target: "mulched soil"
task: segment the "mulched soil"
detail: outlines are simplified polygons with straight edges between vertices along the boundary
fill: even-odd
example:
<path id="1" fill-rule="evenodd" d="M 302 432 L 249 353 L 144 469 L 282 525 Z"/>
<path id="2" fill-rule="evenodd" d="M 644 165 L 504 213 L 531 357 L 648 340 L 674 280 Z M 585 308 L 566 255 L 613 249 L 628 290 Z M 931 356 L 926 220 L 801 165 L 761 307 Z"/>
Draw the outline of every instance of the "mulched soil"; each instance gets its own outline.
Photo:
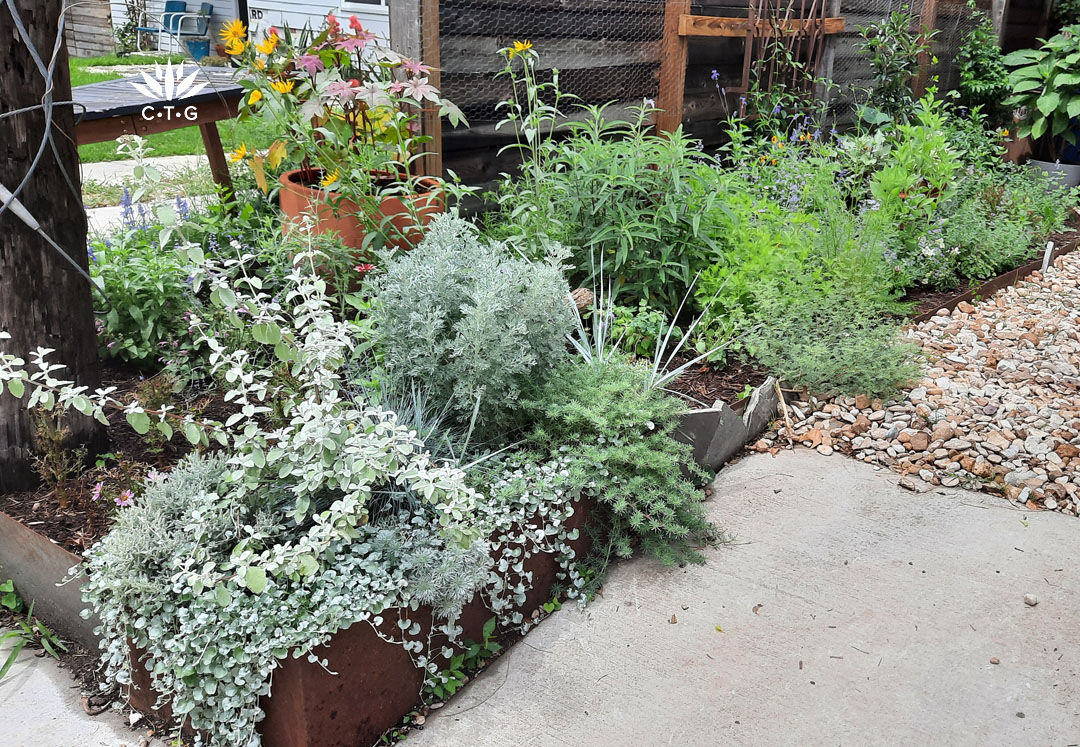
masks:
<path id="1" fill-rule="evenodd" d="M 109 530 L 117 507 L 110 501 L 93 502 L 91 496 L 94 486 L 101 478 L 98 470 L 90 469 L 69 481 L 67 488 L 69 499 L 67 508 L 61 508 L 57 497 L 46 485 L 34 490 L 0 495 L 0 510 L 77 555 L 81 554 Z M 158 451 L 130 427 L 121 413 L 111 412 L 109 416 L 109 453 L 116 455 L 122 454 L 126 461 L 143 467 L 166 470 L 192 449 L 182 437 L 175 437 Z M 145 376 L 140 371 L 105 363 L 102 372 L 102 386 L 117 386 L 114 397 L 122 401 L 130 399 Z M 204 398 L 197 404 L 205 417 L 223 421 L 231 410 L 217 396 Z M 115 460 L 109 458 L 107 466 L 115 465 Z"/>
<path id="2" fill-rule="evenodd" d="M 730 405 L 739 400 L 744 395 L 747 386 L 756 387 L 765 381 L 768 375 L 767 371 L 752 360 L 742 361 L 733 359 L 719 365 L 715 365 L 705 362 L 693 365 L 677 379 L 669 384 L 667 388 L 689 398 L 690 404 L 696 407 L 711 407 L 716 400 L 722 400 Z M 677 357 L 671 368 L 676 368 L 691 358 L 688 356 Z"/>

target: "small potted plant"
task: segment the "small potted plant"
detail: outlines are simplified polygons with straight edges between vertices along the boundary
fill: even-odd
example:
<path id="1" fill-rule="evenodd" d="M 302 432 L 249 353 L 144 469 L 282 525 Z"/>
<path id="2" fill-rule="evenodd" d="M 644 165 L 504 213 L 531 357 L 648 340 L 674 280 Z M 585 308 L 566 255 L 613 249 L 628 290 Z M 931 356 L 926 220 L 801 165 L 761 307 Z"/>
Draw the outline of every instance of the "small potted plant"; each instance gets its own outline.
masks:
<path id="1" fill-rule="evenodd" d="M 249 153 L 242 145 L 233 160 L 250 160 L 260 187 L 267 189 L 263 163 L 275 169 L 283 164 L 297 166 L 280 174 L 280 206 L 291 223 L 314 217 L 316 232 L 337 232 L 348 246 L 366 252 L 379 244 L 405 248 L 416 243 L 429 219 L 444 209 L 444 193 L 439 175 L 413 174 L 417 146 L 430 139 L 419 134 L 419 118 L 424 108 L 433 108 L 455 125 L 464 122 L 463 114 L 428 82 L 429 67 L 376 44 L 375 34 L 364 29 L 354 15 L 346 31 L 331 13 L 321 31 L 305 30 L 295 35 L 288 29 L 269 28 L 260 42 L 247 41 L 242 25 L 233 26 L 226 48 L 244 71 L 239 81 L 248 91 L 240 117 L 256 116 L 273 124 L 281 134 L 264 155 Z"/>
<path id="2" fill-rule="evenodd" d="M 1013 68 L 1009 78 L 1013 94 L 1004 104 L 1024 111 L 1017 135 L 1032 138 L 1033 153 L 1038 157 L 1030 160 L 1031 164 L 1055 176 L 1061 186 L 1072 187 L 1080 185 L 1080 166 L 1076 147 L 1080 139 L 1078 120 L 1080 116 L 1080 24 L 1064 28 L 1061 33 L 1043 42 L 1040 48 L 1014 51 L 1005 58 L 1006 64 Z"/>

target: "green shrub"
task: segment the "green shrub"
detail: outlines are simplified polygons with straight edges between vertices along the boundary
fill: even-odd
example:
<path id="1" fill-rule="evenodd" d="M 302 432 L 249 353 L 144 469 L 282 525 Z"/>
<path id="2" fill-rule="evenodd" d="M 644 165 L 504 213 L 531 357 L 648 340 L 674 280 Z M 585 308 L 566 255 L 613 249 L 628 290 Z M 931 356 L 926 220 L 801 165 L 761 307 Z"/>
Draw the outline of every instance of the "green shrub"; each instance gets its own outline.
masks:
<path id="1" fill-rule="evenodd" d="M 159 245 L 160 223 L 146 212 L 141 203 L 135 208 L 128 200 L 124 206 L 122 230 L 110 237 L 93 240 L 88 245 L 91 276 L 98 282 L 108 299 L 107 311 L 102 318 L 101 342 L 103 356 L 143 366 L 152 366 L 169 357 L 169 348 L 185 332 L 183 313 L 190 308 L 192 300 L 184 264 L 169 245 Z"/>
<path id="2" fill-rule="evenodd" d="M 992 20 L 989 15 L 978 9 L 972 0 L 968 4 L 978 25 L 965 33 L 956 57 L 956 63 L 960 76 L 959 91 L 961 103 L 970 108 L 979 107 L 995 124 L 1004 121 L 1005 112 L 1002 102 L 1010 92 L 1009 78 Z"/>
<path id="3" fill-rule="evenodd" d="M 557 364 L 566 354 L 566 337 L 573 325 L 573 311 L 557 254 L 540 263 L 512 257 L 503 245 L 483 241 L 472 226 L 458 218 L 443 216 L 434 221 L 420 246 L 388 262 L 384 272 L 373 278 L 370 288 L 376 298 L 372 314 L 384 356 L 384 367 L 394 380 L 429 390 L 435 404 L 448 403 L 459 421 L 491 424 L 512 408 L 525 384 Z"/>
<path id="4" fill-rule="evenodd" d="M 572 282 L 590 287 L 601 280 L 611 284 L 619 302 L 631 306 L 641 301 L 672 315 L 697 273 L 718 260 L 724 248 L 723 234 L 715 229 L 718 220 L 722 220 L 728 191 L 735 188 L 735 181 L 716 169 L 714 159 L 701 153 L 699 143 L 681 132 L 655 135 L 648 120 L 649 109 L 641 106 L 634 121 L 615 120 L 605 107 L 583 107 L 584 121 L 567 123 L 570 133 L 566 138 L 531 141 L 525 152 L 525 164 L 516 178 L 506 177 L 491 198 L 498 203 L 498 212 L 491 222 L 490 235 L 504 239 L 533 256 L 544 251 L 544 239 L 557 240 L 572 250 Z"/>
<path id="5" fill-rule="evenodd" d="M 646 385 L 646 370 L 626 362 L 611 361 L 592 365 L 567 362 L 552 372 L 547 381 L 521 402 L 534 427 L 525 438 L 534 449 L 553 455 L 564 455 L 571 460 L 571 482 L 577 484 L 598 501 L 605 524 L 606 547 L 599 550 L 601 557 L 630 557 L 635 539 L 640 541 L 642 548 L 667 564 L 701 559 L 695 547 L 711 529 L 703 514 L 700 491 L 686 475 L 702 481 L 707 477 L 693 462 L 691 448 L 671 438 L 686 408 L 680 401 Z"/>
<path id="6" fill-rule="evenodd" d="M 863 394 L 886 397 L 913 378 L 919 372 L 914 360 L 917 349 L 914 345 L 900 341 L 898 325 L 854 303 L 843 292 L 826 292 L 791 295 L 776 287 L 764 287 L 759 302 L 758 326 L 749 333 L 747 344 L 749 350 L 759 361 L 789 386 L 803 387 L 820 394 Z"/>

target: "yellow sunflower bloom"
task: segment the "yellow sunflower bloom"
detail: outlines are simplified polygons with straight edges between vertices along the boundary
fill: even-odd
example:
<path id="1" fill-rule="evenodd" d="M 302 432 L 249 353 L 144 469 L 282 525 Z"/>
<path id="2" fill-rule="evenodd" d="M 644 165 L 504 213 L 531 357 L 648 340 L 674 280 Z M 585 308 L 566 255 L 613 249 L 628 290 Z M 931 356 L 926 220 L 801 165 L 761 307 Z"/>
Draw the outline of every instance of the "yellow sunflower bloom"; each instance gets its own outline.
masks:
<path id="1" fill-rule="evenodd" d="M 253 105 L 262 99 L 263 95 L 261 91 L 256 89 L 250 93 L 248 100 L 248 105 Z"/>
<path id="2" fill-rule="evenodd" d="M 225 46 L 226 53 L 229 55 L 238 55 L 243 53 L 246 48 L 246 43 L 241 39 L 232 39 L 227 42 Z"/>
<path id="3" fill-rule="evenodd" d="M 256 49 L 261 53 L 265 55 L 269 55 L 273 52 L 277 45 L 279 38 L 277 35 L 269 35 L 260 42 L 256 44 Z"/>
<path id="4" fill-rule="evenodd" d="M 223 42 L 240 41 L 246 36 L 246 28 L 243 22 L 238 19 L 232 19 L 224 24 L 220 32 L 220 37 Z"/>
<path id="5" fill-rule="evenodd" d="M 290 80 L 283 81 L 279 80 L 271 82 L 271 87 L 279 93 L 286 94 L 292 92 L 294 85 L 294 81 Z"/>
<path id="6" fill-rule="evenodd" d="M 518 54 L 525 52 L 533 48 L 532 42 L 528 40 L 523 41 L 514 41 L 512 46 L 509 51 L 509 58 L 512 59 Z"/>
<path id="7" fill-rule="evenodd" d="M 246 143 L 242 143 L 229 154 L 229 159 L 235 163 L 244 160 L 248 154 Z"/>
<path id="8" fill-rule="evenodd" d="M 324 176 L 320 181 L 320 185 L 325 188 L 329 187 L 338 181 L 339 175 L 339 170 L 335 169 L 334 171 Z"/>

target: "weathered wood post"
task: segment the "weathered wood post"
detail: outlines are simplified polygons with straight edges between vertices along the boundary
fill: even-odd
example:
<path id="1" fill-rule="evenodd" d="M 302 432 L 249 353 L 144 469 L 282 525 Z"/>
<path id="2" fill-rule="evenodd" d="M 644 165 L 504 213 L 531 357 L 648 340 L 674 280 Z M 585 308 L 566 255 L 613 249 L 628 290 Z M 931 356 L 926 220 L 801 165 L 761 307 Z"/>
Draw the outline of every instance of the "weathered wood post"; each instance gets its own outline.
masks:
<path id="1" fill-rule="evenodd" d="M 91 387 L 99 386 L 100 374 L 90 285 L 59 253 L 9 208 L 0 215 L 0 328 L 10 334 L 12 339 L 0 342 L 0 350 L 22 356 L 40 346 L 56 349 L 50 360 L 68 365 L 65 377 Z M 56 151 L 47 143 L 18 199 L 48 233 L 82 269 L 87 270 L 87 224 L 80 197 L 73 193 L 65 181 L 65 171 L 76 189 L 81 189 L 73 110 L 69 104 L 52 108 L 52 130 Z M 49 102 L 63 102 L 71 100 L 67 50 L 61 44 L 56 58 L 49 97 L 45 79 L 20 35 L 9 5 L 0 2 L 0 114 Z M 37 483 L 30 459 L 33 431 L 24 403 L 5 392 L 0 398 L 0 492 L 32 488 Z M 0 118 L 0 184 L 14 192 L 30 171 L 46 130 L 47 114 L 41 108 Z M 15 0 L 14 6 L 40 58 L 47 67 L 53 55 L 62 7 L 62 0 Z M 73 441 L 99 446 L 105 433 L 93 419 L 77 416 L 69 422 Z"/>
<path id="2" fill-rule="evenodd" d="M 678 128 L 682 121 L 685 80 L 687 61 L 687 38 L 680 33 L 680 20 L 683 15 L 689 14 L 691 6 L 690 0 L 665 0 L 665 9 L 657 106 L 662 111 L 657 114 L 657 130 L 667 133 Z"/>

